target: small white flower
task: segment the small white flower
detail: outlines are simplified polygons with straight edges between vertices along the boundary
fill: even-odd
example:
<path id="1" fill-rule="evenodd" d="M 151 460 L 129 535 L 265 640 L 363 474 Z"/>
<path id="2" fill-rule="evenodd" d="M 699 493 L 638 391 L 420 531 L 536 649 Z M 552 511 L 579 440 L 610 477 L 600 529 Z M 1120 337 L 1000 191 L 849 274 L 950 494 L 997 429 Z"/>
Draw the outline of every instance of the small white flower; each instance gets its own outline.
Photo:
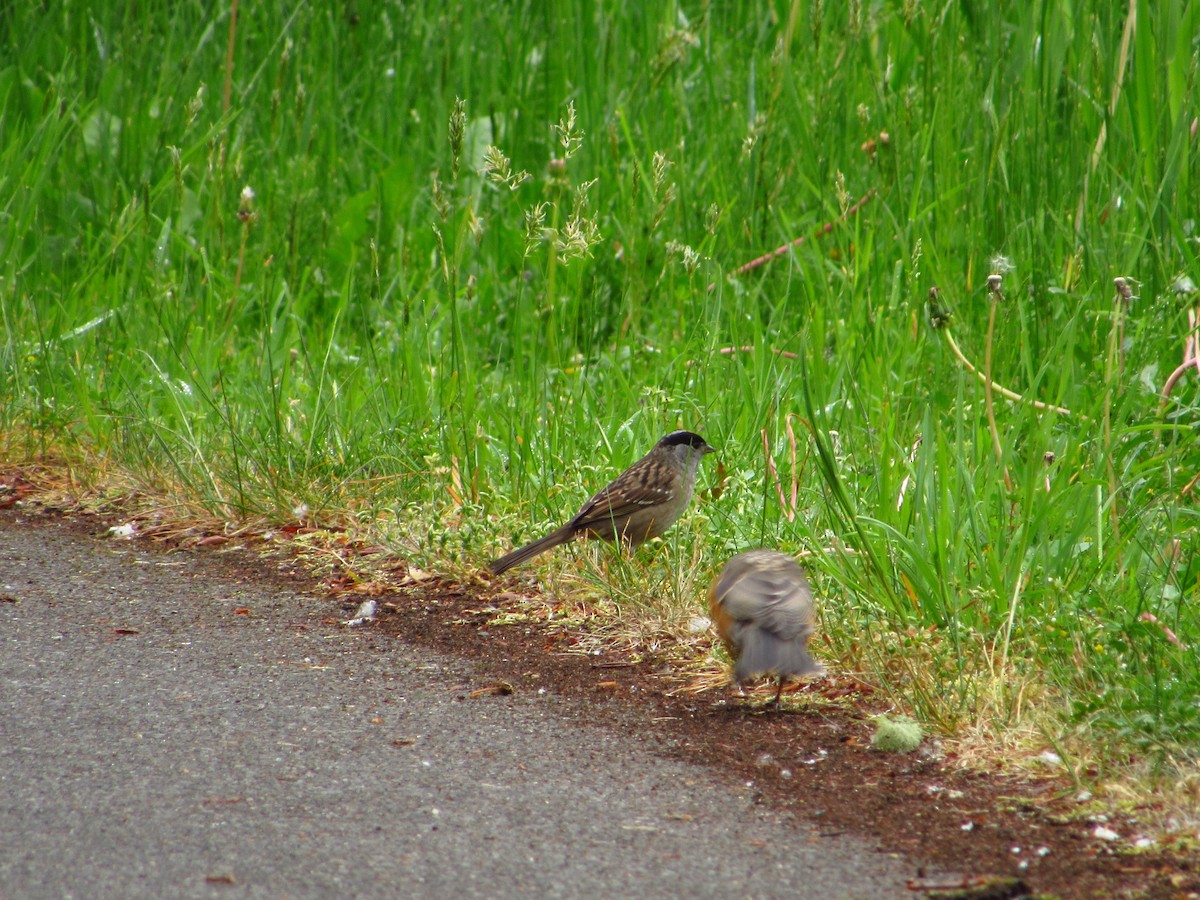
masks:
<path id="1" fill-rule="evenodd" d="M 1173 282 L 1171 286 L 1171 290 L 1176 293 L 1193 293 L 1197 291 L 1196 283 L 1186 274 L 1180 274 Z"/>
<path id="2" fill-rule="evenodd" d="M 1005 275 L 1014 270 L 1015 266 L 1011 259 L 1001 254 L 996 254 L 991 258 L 990 263 L 991 271 L 996 274 Z"/>

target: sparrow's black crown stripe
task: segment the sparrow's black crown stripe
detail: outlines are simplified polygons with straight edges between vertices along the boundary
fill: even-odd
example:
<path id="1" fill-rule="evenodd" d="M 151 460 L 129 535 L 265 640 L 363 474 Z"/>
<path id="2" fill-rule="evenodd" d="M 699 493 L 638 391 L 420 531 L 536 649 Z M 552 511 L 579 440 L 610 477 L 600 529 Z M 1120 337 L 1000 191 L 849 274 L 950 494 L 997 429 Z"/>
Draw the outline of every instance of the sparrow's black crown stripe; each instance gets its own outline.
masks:
<path id="1" fill-rule="evenodd" d="M 660 440 L 660 445 L 665 446 L 673 446 L 686 444 L 695 449 L 699 449 L 707 445 L 707 442 L 699 435 L 692 432 L 681 430 L 670 433 Z"/>

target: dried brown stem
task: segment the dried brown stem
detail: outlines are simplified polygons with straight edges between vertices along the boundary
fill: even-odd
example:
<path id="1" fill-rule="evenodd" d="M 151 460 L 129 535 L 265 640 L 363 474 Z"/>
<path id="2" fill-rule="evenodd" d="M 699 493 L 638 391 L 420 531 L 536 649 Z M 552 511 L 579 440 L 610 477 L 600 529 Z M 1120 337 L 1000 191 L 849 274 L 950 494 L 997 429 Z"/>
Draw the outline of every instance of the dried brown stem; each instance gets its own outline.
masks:
<path id="1" fill-rule="evenodd" d="M 789 498 L 785 496 L 776 465 L 770 450 L 770 444 L 767 429 L 762 429 L 761 433 L 767 470 L 771 482 L 774 487 L 784 515 L 789 522 L 794 521 L 798 506 L 798 491 L 801 474 L 798 465 L 796 436 L 791 423 L 793 418 L 800 419 L 798 415 L 790 413 L 785 416 L 785 430 L 789 445 L 791 472 Z"/>
<path id="2" fill-rule="evenodd" d="M 770 444 L 767 428 L 762 428 L 761 434 L 764 450 L 764 455 L 770 481 L 774 487 L 783 512 L 789 522 L 793 520 L 794 514 L 789 511 L 785 499 L 775 463 L 770 451 Z"/>
<path id="3" fill-rule="evenodd" d="M 1182 650 L 1186 650 L 1187 648 L 1173 631 L 1172 629 L 1163 623 L 1153 614 L 1149 612 L 1144 612 L 1139 615 L 1139 620 L 1145 622 L 1156 625 L 1161 629 L 1166 639 L 1173 645 Z"/>
<path id="4" fill-rule="evenodd" d="M 1188 333 L 1185 338 L 1183 361 L 1168 377 L 1162 389 L 1159 410 L 1160 417 L 1165 413 L 1171 393 L 1179 379 L 1191 368 L 1195 368 L 1200 374 L 1200 312 L 1194 309 L 1188 311 Z"/>
<path id="5" fill-rule="evenodd" d="M 986 375 L 970 362 L 955 341 L 948 327 L 944 326 L 940 328 L 951 350 L 966 370 L 972 374 L 983 383 L 997 393 L 1012 401 L 1032 404 L 1035 408 L 1068 416 L 1074 415 L 1071 410 L 1036 400 L 1032 400 L 1000 385 Z"/>
<path id="6" fill-rule="evenodd" d="M 1180 496 L 1181 498 L 1189 495 L 1198 484 L 1200 484 L 1200 472 L 1198 472 L 1181 491 Z"/>
<path id="7" fill-rule="evenodd" d="M 774 250 L 740 266 L 726 277 L 732 278 L 764 265 L 785 254 L 791 250 L 807 241 L 809 237 L 820 237 L 831 232 L 838 222 L 843 222 L 860 211 L 863 206 L 876 195 L 876 191 L 872 188 L 858 201 L 847 209 L 845 214 L 835 222 L 827 222 L 811 236 L 801 236 L 779 247 Z M 715 290 L 715 282 L 708 286 L 709 291 Z"/>

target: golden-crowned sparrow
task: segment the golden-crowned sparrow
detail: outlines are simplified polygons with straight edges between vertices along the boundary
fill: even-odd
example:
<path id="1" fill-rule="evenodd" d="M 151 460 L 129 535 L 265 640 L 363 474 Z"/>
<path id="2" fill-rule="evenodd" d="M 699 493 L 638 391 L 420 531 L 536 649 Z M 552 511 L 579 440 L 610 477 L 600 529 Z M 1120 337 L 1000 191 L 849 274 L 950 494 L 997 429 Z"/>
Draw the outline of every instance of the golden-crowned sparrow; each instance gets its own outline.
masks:
<path id="1" fill-rule="evenodd" d="M 772 702 L 778 702 L 787 677 L 820 673 L 822 669 L 809 655 L 808 642 L 813 630 L 813 602 L 811 590 L 801 568 L 791 556 L 771 550 L 757 549 L 740 553 L 729 560 L 714 580 L 709 592 L 710 609 L 718 631 L 735 662 L 733 677 L 739 684 L 757 675 L 772 674 L 779 677 L 779 690 Z"/>
<path id="2" fill-rule="evenodd" d="M 589 500 L 569 522 L 538 540 L 512 552 L 490 563 L 491 572 L 498 574 L 547 550 L 581 535 L 609 540 L 619 539 L 626 545 L 635 546 L 664 533 L 683 513 L 693 494 L 697 468 L 703 455 L 715 451 L 700 435 L 686 431 L 675 431 L 663 437 L 646 456 L 636 462 Z"/>

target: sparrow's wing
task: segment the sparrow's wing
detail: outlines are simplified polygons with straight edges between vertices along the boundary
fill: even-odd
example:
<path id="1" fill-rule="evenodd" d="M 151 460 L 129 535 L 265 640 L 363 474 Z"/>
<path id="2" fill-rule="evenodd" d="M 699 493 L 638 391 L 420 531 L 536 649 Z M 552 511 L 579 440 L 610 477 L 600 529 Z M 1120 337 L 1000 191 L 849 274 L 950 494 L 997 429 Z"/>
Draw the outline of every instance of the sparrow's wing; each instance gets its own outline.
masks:
<path id="1" fill-rule="evenodd" d="M 579 530 L 606 523 L 621 523 L 631 515 L 647 508 L 668 503 L 675 497 L 675 490 L 665 486 L 676 483 L 672 473 L 656 462 L 647 462 L 643 464 L 636 464 L 588 500 L 572 521 L 572 525 Z"/>

